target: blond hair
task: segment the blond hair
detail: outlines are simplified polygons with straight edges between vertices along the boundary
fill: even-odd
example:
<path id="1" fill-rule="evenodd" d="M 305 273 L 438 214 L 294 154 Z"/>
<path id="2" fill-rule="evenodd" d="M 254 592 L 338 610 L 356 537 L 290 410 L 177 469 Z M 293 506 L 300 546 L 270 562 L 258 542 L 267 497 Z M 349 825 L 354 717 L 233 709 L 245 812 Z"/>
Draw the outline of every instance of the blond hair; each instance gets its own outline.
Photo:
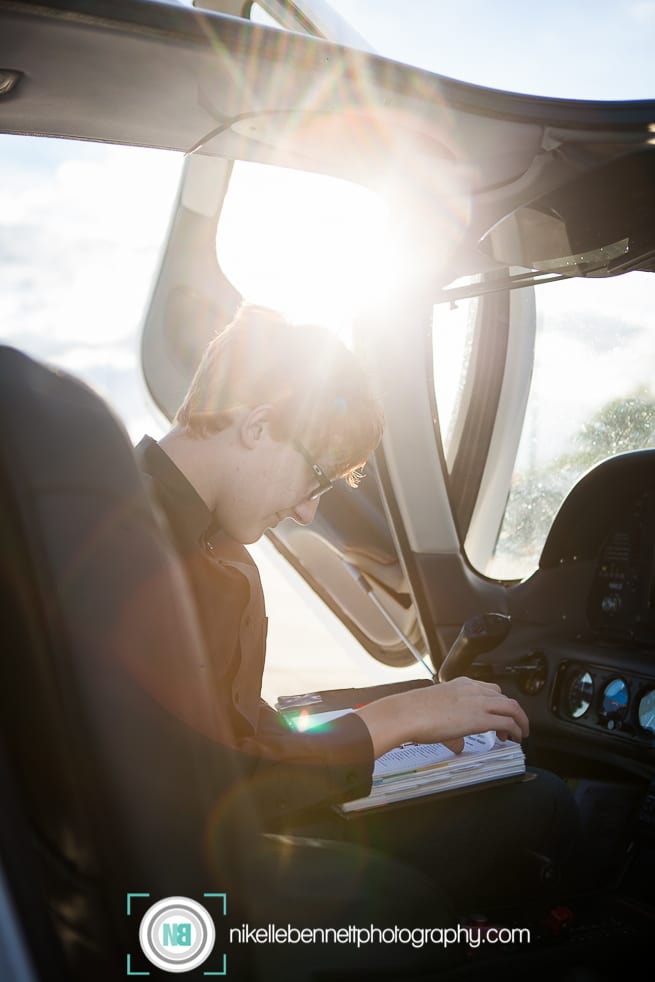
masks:
<path id="1" fill-rule="evenodd" d="M 336 477 L 346 477 L 350 485 L 356 485 L 360 477 L 359 469 L 378 444 L 382 434 L 383 418 L 361 365 L 353 353 L 327 329 L 311 324 L 293 324 L 279 313 L 266 307 L 245 304 L 240 307 L 231 323 L 208 345 L 175 420 L 192 435 L 200 437 L 229 426 L 235 410 L 266 404 L 273 406 L 272 426 L 275 439 L 297 439 L 316 457 L 329 456 Z"/>

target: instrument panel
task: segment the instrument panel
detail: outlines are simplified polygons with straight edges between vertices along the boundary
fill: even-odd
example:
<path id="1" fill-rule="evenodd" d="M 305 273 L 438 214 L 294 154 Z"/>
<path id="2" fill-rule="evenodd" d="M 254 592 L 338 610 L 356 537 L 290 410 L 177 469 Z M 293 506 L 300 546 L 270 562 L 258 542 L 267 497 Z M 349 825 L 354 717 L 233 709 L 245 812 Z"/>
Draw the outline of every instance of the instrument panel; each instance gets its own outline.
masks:
<path id="1" fill-rule="evenodd" d="M 596 730 L 602 729 L 615 734 L 643 741 L 645 745 L 655 744 L 655 680 L 627 671 L 603 666 L 565 661 L 560 663 L 557 673 L 554 690 L 553 711 L 559 718 L 575 722 L 583 726 Z"/>
<path id="2" fill-rule="evenodd" d="M 655 676 L 641 674 L 629 652 L 651 647 L 655 640 L 655 490 L 649 482 L 645 488 L 626 486 L 623 507 L 617 508 L 600 542 L 595 569 L 586 604 L 588 623 L 603 647 L 618 645 L 622 650 L 614 665 L 571 661 L 562 661 L 557 669 L 552 710 L 562 719 L 574 722 L 590 730 L 601 730 L 655 747 Z"/>
<path id="3" fill-rule="evenodd" d="M 511 672 L 535 733 L 543 743 L 578 756 L 589 756 L 614 768 L 651 769 L 655 751 L 655 448 L 614 456 L 592 468 L 568 494 L 552 524 L 536 573 L 511 589 L 509 609 L 514 625 L 504 671 Z M 528 664 L 526 654 L 534 661 L 538 652 L 541 664 Z"/>
<path id="4" fill-rule="evenodd" d="M 606 635 L 643 641 L 655 640 L 655 489 L 649 487 L 640 493 L 617 515 L 601 546 L 593 583 L 588 597 L 587 614 L 591 626 Z"/>

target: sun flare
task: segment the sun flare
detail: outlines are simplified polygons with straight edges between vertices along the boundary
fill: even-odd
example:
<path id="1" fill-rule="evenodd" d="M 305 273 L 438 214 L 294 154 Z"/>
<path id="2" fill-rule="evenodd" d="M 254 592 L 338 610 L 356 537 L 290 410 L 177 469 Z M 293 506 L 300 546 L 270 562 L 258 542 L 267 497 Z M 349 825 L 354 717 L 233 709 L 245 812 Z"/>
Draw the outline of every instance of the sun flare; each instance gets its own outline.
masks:
<path id="1" fill-rule="evenodd" d="M 325 324 L 347 338 L 353 318 L 370 297 L 385 288 L 391 277 L 402 276 L 401 257 L 394 257 L 388 207 L 381 197 L 365 187 L 324 175 L 238 161 L 217 230 L 217 257 L 224 273 L 248 301 L 275 307 L 295 321 L 312 321 Z"/>

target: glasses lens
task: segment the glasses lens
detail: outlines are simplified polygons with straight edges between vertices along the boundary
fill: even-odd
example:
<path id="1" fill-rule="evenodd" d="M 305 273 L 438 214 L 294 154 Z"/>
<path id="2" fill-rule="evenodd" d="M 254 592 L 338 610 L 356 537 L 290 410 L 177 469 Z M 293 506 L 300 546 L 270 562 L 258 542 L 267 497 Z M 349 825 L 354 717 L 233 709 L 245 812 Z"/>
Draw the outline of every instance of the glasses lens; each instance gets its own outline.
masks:
<path id="1" fill-rule="evenodd" d="M 333 487 L 333 482 L 328 479 L 323 471 L 302 444 L 298 441 L 294 439 L 293 443 L 295 448 L 304 458 L 311 468 L 318 482 L 318 487 L 308 495 L 308 500 L 314 501 Z"/>
<path id="2" fill-rule="evenodd" d="M 312 501 L 319 499 L 323 495 L 329 491 L 334 487 L 333 483 L 328 481 L 325 485 L 321 485 L 309 494 L 308 499 Z"/>

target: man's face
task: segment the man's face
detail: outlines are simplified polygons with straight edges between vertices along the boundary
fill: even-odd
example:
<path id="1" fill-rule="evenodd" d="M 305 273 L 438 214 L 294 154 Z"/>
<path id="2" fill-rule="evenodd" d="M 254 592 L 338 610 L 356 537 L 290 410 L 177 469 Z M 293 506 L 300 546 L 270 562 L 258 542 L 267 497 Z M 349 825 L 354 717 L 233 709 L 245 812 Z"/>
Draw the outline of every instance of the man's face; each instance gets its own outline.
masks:
<path id="1" fill-rule="evenodd" d="M 303 526 L 312 522 L 321 498 L 315 496 L 319 490 L 328 488 L 330 484 L 327 476 L 330 472 L 328 461 L 314 459 L 301 444 L 275 439 L 271 434 L 269 425 L 265 421 L 244 443 L 233 478 L 229 481 L 216 510 L 219 523 L 227 535 L 239 542 L 249 544 L 258 540 L 267 529 L 276 527 L 284 518 L 291 518 Z"/>

